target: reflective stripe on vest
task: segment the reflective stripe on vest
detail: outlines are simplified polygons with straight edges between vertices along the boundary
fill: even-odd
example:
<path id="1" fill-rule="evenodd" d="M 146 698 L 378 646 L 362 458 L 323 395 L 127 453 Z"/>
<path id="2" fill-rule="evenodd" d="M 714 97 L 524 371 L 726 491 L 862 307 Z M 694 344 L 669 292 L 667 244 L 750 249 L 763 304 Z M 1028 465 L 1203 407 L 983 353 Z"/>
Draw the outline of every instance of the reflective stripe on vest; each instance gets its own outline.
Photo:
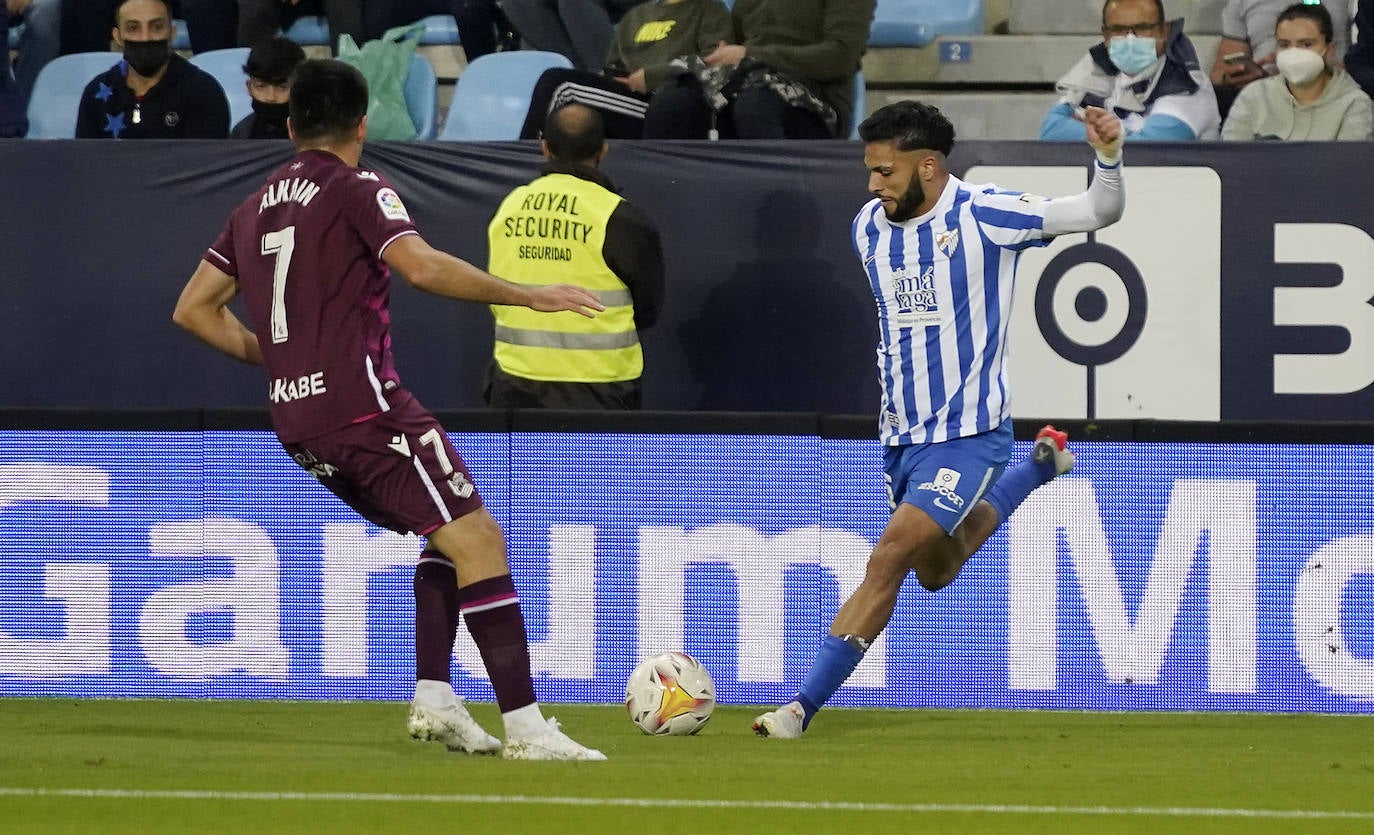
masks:
<path id="1" fill-rule="evenodd" d="M 605 262 L 603 251 L 607 221 L 622 199 L 596 183 L 567 174 L 549 174 L 513 191 L 504 201 L 489 226 L 490 272 L 508 281 L 530 286 L 564 283 L 579 285 L 595 293 L 607 309 L 590 319 L 574 312 L 541 313 L 519 306 L 492 305 L 495 323 L 494 357 L 504 372 L 527 379 L 595 383 L 637 379 L 642 373 L 642 354 L 634 321 L 633 299 L 628 289 Z"/>

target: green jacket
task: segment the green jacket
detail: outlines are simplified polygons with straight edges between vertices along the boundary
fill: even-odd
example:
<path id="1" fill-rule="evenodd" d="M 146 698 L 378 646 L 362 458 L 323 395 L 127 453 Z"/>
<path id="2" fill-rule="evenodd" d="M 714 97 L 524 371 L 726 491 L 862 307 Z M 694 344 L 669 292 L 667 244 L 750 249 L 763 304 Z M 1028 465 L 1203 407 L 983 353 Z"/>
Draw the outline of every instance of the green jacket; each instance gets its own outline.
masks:
<path id="1" fill-rule="evenodd" d="M 616 27 L 607 60 L 607 64 L 619 64 L 631 71 L 644 68 L 647 91 L 652 92 L 666 80 L 669 74 L 668 63 L 675 58 L 688 55 L 706 55 L 722 41 L 730 42 L 732 35 L 731 13 L 720 0 L 682 0 L 676 3 L 668 3 L 663 0 L 650 0 L 632 8 Z"/>
<path id="2" fill-rule="evenodd" d="M 854 79 L 865 51 L 877 0 L 736 0 L 732 12 L 735 36 L 732 42 L 744 45 L 748 56 L 815 87 L 820 96 L 841 114 L 842 121 L 847 123 L 854 104 Z"/>

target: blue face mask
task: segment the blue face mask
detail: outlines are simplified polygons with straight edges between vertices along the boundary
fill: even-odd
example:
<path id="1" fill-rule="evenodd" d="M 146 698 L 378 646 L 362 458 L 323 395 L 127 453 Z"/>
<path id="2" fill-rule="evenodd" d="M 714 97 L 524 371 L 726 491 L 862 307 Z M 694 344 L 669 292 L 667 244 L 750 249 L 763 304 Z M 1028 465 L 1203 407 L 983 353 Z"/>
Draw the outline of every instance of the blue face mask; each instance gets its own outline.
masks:
<path id="1" fill-rule="evenodd" d="M 1113 64 L 1129 76 L 1137 75 L 1156 61 L 1156 41 L 1152 38 L 1139 38 L 1132 34 L 1111 38 L 1108 47 L 1109 56 Z"/>

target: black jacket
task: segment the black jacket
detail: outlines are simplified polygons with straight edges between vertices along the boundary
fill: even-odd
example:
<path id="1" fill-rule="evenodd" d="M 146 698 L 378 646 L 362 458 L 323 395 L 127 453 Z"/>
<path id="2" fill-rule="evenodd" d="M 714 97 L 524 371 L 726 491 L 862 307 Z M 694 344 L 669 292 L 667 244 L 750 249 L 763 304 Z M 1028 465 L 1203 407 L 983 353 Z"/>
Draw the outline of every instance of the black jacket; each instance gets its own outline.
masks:
<path id="1" fill-rule="evenodd" d="M 83 92 L 77 117 L 76 138 L 227 138 L 229 131 L 229 107 L 224 91 L 213 77 L 174 53 L 163 77 L 140 100 L 126 84 L 127 66 L 123 60 L 91 81 Z"/>

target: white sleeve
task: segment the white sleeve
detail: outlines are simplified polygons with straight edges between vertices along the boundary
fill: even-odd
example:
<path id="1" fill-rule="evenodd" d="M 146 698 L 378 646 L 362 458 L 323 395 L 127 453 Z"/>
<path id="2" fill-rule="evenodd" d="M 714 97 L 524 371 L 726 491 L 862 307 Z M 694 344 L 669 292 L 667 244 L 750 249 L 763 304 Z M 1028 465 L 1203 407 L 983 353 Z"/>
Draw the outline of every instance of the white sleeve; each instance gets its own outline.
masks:
<path id="1" fill-rule="evenodd" d="M 1125 202 L 1121 162 L 1107 168 L 1098 160 L 1095 164 L 1094 176 L 1088 189 L 1080 194 L 1048 200 L 1044 209 L 1044 232 L 1048 236 L 1094 231 L 1113 224 L 1120 219 L 1124 211 Z"/>
<path id="2" fill-rule="evenodd" d="M 1164 115 L 1177 119 L 1192 128 L 1195 137 L 1200 140 L 1214 140 L 1218 138 L 1221 125 L 1221 119 L 1215 92 L 1208 78 L 1200 71 L 1189 73 L 1198 87 L 1192 94 L 1178 93 L 1160 97 L 1150 106 L 1147 116 Z"/>

